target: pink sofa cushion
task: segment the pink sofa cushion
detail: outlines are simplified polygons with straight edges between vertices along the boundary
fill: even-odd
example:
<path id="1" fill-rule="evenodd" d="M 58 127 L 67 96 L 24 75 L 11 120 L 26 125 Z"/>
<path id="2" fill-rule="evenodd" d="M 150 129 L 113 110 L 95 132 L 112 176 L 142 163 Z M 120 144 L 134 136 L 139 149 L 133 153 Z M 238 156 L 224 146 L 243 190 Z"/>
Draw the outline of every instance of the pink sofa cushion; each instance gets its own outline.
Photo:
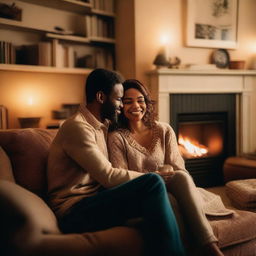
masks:
<path id="1" fill-rule="evenodd" d="M 34 129 L 29 128 L 29 129 L 0 130 L 0 145 L 5 151 L 8 155 L 10 159 L 12 164 L 13 174 L 15 179 L 17 183 L 35 193 L 43 197 L 47 189 L 46 176 L 46 172 L 47 158 L 50 145 L 53 139 L 56 134 L 56 130 L 38 129 L 40 128 Z"/>

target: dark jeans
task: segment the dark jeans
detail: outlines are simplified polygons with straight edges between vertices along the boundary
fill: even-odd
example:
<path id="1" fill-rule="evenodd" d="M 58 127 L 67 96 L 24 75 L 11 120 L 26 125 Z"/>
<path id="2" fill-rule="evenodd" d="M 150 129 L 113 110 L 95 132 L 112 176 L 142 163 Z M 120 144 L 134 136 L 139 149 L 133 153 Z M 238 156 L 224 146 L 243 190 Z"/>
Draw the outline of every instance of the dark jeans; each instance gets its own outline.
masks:
<path id="1" fill-rule="evenodd" d="M 156 174 L 149 173 L 113 188 L 104 190 L 96 195 L 83 199 L 72 207 L 71 211 L 61 219 L 61 227 L 64 233 L 76 232 L 80 233 L 84 232 L 88 232 L 106 229 L 111 227 L 124 225 L 127 220 L 133 218 L 142 217 L 143 221 L 141 227 L 146 243 L 146 255 L 159 255 L 164 256 L 185 255 L 174 213 L 170 205 L 166 190 L 165 185 L 160 176 Z"/>

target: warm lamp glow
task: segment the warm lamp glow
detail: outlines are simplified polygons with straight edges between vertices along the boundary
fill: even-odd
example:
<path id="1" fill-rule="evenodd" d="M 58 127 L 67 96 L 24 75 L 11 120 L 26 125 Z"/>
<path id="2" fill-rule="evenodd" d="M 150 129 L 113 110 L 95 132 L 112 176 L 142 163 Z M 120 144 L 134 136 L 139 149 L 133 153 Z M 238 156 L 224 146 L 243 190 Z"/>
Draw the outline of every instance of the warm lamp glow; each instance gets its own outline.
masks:
<path id="1" fill-rule="evenodd" d="M 171 38 L 170 33 L 164 33 L 166 34 L 162 34 L 160 37 L 160 44 L 162 47 L 163 51 L 162 55 L 163 53 L 168 61 L 169 60 L 170 54 L 170 48 Z"/>
<path id="2" fill-rule="evenodd" d="M 41 98 L 42 93 L 38 90 L 36 90 L 32 88 L 22 88 L 18 94 L 18 97 L 17 102 L 19 105 L 19 117 L 34 117 L 41 116 L 40 111 L 40 107 L 42 99 Z"/>
<path id="3" fill-rule="evenodd" d="M 167 35 L 162 35 L 160 39 L 161 45 L 166 45 L 170 43 L 170 37 Z"/>
<path id="4" fill-rule="evenodd" d="M 27 104 L 31 106 L 34 104 L 34 100 L 33 97 L 29 97 L 27 101 Z"/>

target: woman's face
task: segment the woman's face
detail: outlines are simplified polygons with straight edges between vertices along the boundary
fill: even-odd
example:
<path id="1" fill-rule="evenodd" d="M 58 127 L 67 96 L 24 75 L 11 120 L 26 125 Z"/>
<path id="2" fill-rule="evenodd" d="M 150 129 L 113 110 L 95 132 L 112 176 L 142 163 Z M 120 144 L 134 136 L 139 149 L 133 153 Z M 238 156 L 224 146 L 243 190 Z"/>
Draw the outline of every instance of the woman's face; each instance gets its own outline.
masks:
<path id="1" fill-rule="evenodd" d="M 147 106 L 146 105 L 144 97 L 142 93 L 136 89 L 132 88 L 129 89 L 124 92 L 123 103 L 123 112 L 126 118 L 130 121 L 138 121 L 142 120 L 143 116 L 145 115 Z"/>

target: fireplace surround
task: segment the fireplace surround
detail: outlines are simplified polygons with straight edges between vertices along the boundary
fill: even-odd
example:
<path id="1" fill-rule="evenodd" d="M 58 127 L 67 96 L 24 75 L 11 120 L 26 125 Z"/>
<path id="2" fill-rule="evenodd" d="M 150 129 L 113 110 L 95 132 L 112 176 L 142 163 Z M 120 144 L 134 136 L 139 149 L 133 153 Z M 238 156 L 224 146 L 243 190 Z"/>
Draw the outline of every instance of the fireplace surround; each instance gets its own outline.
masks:
<path id="1" fill-rule="evenodd" d="M 186 165 L 189 164 L 189 170 L 197 183 L 201 186 L 209 186 L 221 184 L 222 180 L 222 169 L 223 161 L 229 156 L 252 152 L 256 150 L 256 112 L 256 71 L 225 70 L 195 71 L 190 70 L 158 69 L 148 73 L 149 77 L 149 88 L 153 97 L 157 102 L 157 107 L 159 120 L 165 122 L 170 123 L 179 137 L 178 124 L 180 120 L 184 130 L 189 123 L 195 123 L 188 130 L 194 130 L 198 125 L 202 133 L 210 129 L 208 124 L 213 122 L 209 116 L 218 115 L 215 126 L 212 130 L 223 130 L 216 132 L 218 137 L 223 132 L 224 139 L 221 157 L 209 157 L 213 162 L 209 162 L 208 167 L 202 166 L 202 159 L 205 157 L 198 157 L 186 159 Z M 202 115 L 208 116 L 209 120 L 203 121 L 203 124 L 199 125 L 198 120 L 191 120 L 191 118 Z M 223 99 L 227 96 L 231 98 L 230 103 L 233 109 L 233 114 L 221 106 L 229 101 L 229 99 Z M 181 108 L 177 114 L 178 101 L 188 102 L 188 104 L 185 110 Z M 201 170 L 209 167 L 208 174 L 202 174 Z M 205 105 L 199 111 L 198 107 L 203 101 Z M 222 158 L 216 165 L 214 158 Z M 209 108 L 214 104 L 213 110 Z M 208 99 L 213 97 L 213 101 Z M 227 123 L 223 122 L 227 118 Z M 192 167 L 190 162 L 194 162 Z M 232 115 L 232 121 L 229 120 Z"/>

